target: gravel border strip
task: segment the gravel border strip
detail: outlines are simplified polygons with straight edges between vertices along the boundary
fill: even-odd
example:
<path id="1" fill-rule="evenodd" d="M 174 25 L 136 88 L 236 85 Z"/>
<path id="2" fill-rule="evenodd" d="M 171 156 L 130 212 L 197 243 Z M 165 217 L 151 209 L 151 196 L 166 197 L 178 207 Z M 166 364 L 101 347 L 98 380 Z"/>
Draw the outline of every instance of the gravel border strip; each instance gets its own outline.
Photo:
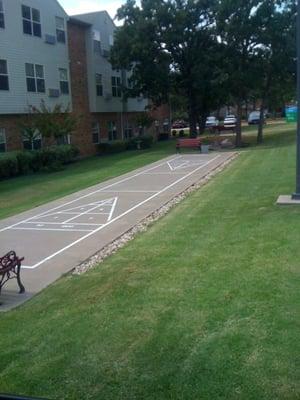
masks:
<path id="1" fill-rule="evenodd" d="M 80 275 L 85 273 L 104 261 L 108 257 L 117 252 L 120 248 L 124 247 L 127 243 L 135 238 L 139 233 L 147 231 L 150 226 L 168 213 L 172 209 L 189 195 L 205 185 L 216 175 L 225 169 L 232 161 L 238 157 L 239 153 L 234 153 L 230 158 L 203 177 L 197 182 L 176 196 L 151 214 L 142 220 L 133 227 L 112 242 L 107 245 L 98 252 L 79 265 L 74 268 L 73 275 Z"/>

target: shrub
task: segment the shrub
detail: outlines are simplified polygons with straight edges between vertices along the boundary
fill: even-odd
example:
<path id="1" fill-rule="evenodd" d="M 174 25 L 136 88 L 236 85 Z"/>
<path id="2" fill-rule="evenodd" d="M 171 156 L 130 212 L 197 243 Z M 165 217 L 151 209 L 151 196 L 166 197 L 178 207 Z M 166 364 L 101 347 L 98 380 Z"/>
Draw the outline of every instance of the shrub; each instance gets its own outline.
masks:
<path id="1" fill-rule="evenodd" d="M 151 148 L 154 142 L 154 140 L 153 136 L 149 135 L 143 135 L 145 136 L 141 136 L 130 139 L 127 143 L 127 148 L 128 150 L 145 149 Z"/>
<path id="2" fill-rule="evenodd" d="M 64 164 L 65 165 L 75 161 L 79 154 L 79 150 L 75 146 L 67 145 L 60 146 L 53 146 L 45 148 L 41 150 L 27 151 L 22 151 L 4 154 L 0 158 L 0 180 L 18 175 L 22 175 L 43 170 L 48 172 L 61 170 Z"/>
<path id="3" fill-rule="evenodd" d="M 16 153 L 14 153 L 8 154 L 10 153 L 3 155 L 0 156 L 0 179 L 4 179 L 12 177 L 17 175 L 18 173 L 18 163 L 16 155 Z"/>
<path id="4" fill-rule="evenodd" d="M 149 135 L 145 135 L 140 138 L 141 142 L 141 148 L 144 149 L 151 148 L 154 142 L 153 136 Z"/>
<path id="5" fill-rule="evenodd" d="M 72 145 L 59 145 L 61 146 L 56 146 L 55 151 L 57 156 L 57 160 L 58 160 L 64 165 L 70 164 L 76 160 L 80 153 L 78 148 Z"/>
<path id="6" fill-rule="evenodd" d="M 116 141 L 112 142 L 100 143 L 98 146 L 98 150 L 99 154 L 103 155 L 104 154 L 113 154 L 122 152 L 127 150 L 128 146 L 128 142 L 124 141 Z"/>
<path id="7" fill-rule="evenodd" d="M 79 150 L 75 146 L 69 145 L 61 145 L 55 146 L 48 147 L 39 151 L 40 155 L 42 169 L 48 171 L 56 171 L 61 170 L 63 165 L 69 164 L 75 161 L 79 154 Z"/>

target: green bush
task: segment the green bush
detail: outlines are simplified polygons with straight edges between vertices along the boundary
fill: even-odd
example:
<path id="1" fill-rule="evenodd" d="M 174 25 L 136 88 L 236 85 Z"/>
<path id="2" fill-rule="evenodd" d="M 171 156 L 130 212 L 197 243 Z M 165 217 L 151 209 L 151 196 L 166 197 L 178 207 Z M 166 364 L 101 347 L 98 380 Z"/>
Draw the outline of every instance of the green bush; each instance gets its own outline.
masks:
<path id="1" fill-rule="evenodd" d="M 79 155 L 79 151 L 75 146 L 67 145 L 63 145 L 59 146 L 52 146 L 39 150 L 14 152 L 5 154 L 0 156 L 0 179 L 6 179 L 18 175 L 22 175 L 34 172 L 43 171 L 49 172 L 61 170 L 63 166 L 75 161 Z"/>
<path id="2" fill-rule="evenodd" d="M 100 155 L 109 154 L 113 154 L 122 152 L 127 150 L 128 148 L 128 142 L 124 141 L 116 141 L 112 142 L 100 143 L 98 146 L 98 151 Z"/>
<path id="3" fill-rule="evenodd" d="M 57 156 L 57 160 L 61 162 L 64 165 L 70 164 L 76 160 L 80 153 L 78 148 L 72 145 L 59 145 L 61 146 L 56 146 L 56 147 L 55 151 Z"/>
<path id="4" fill-rule="evenodd" d="M 16 153 L 9 153 L 0 156 L 0 179 L 4 179 L 12 177 L 17 175 L 18 173 L 18 161 L 16 155 Z"/>
<path id="5" fill-rule="evenodd" d="M 138 148 L 138 144 L 140 144 L 140 149 L 144 149 L 151 148 L 153 144 L 154 141 L 153 136 L 149 135 L 146 135 L 130 139 L 127 144 L 127 149 L 130 150 L 135 150 Z"/>

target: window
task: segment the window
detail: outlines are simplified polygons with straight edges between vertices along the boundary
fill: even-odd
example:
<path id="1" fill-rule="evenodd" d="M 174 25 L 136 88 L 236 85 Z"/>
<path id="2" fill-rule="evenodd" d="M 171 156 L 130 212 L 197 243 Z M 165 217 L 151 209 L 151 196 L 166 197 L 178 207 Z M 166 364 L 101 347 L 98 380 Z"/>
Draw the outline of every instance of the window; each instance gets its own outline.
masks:
<path id="1" fill-rule="evenodd" d="M 100 142 L 100 127 L 98 122 L 94 122 L 92 125 L 92 143 L 95 144 L 99 144 Z"/>
<path id="2" fill-rule="evenodd" d="M 112 93 L 113 97 L 121 97 L 122 92 L 121 89 L 121 81 L 120 77 L 114 77 L 114 75 L 111 79 L 112 85 Z"/>
<path id="3" fill-rule="evenodd" d="M 5 26 L 4 12 L 3 3 L 3 2 L 4 1 L 0 0 L 0 28 L 3 28 L 4 30 Z"/>
<path id="4" fill-rule="evenodd" d="M 113 35 L 109 35 L 109 45 L 112 47 L 114 44 L 114 39 Z"/>
<path id="5" fill-rule="evenodd" d="M 108 137 L 109 141 L 117 140 L 117 128 L 115 122 L 109 122 L 108 127 Z"/>
<path id="6" fill-rule="evenodd" d="M 69 93 L 69 86 L 68 73 L 67 69 L 60 68 L 59 70 L 60 88 L 61 94 L 68 95 Z"/>
<path id="7" fill-rule="evenodd" d="M 26 63 L 25 66 L 26 74 L 27 90 L 28 92 L 32 92 L 45 93 L 44 67 L 42 65 L 38 65 Z"/>
<path id="8" fill-rule="evenodd" d="M 5 130 L 4 128 L 0 128 L 0 153 L 6 151 L 6 137 Z"/>
<path id="9" fill-rule="evenodd" d="M 0 90 L 9 90 L 9 83 L 8 74 L 7 61 L 5 60 L 1 60 L 0 58 Z"/>
<path id="10" fill-rule="evenodd" d="M 132 138 L 133 134 L 133 129 L 130 127 L 126 127 L 124 130 L 124 139 L 128 139 Z"/>
<path id="11" fill-rule="evenodd" d="M 71 136 L 70 134 L 66 134 L 66 135 L 61 136 L 57 138 L 56 143 L 57 141 L 57 145 L 70 145 L 71 143 Z"/>
<path id="12" fill-rule="evenodd" d="M 102 75 L 100 74 L 96 74 L 96 92 L 97 96 L 103 96 L 103 92 Z"/>
<path id="13" fill-rule="evenodd" d="M 37 150 L 41 149 L 42 145 L 42 139 L 41 135 L 37 130 L 33 135 L 29 135 L 25 132 L 23 132 L 23 146 L 24 150 Z"/>
<path id="14" fill-rule="evenodd" d="M 65 26 L 65 22 L 64 18 L 58 17 L 56 17 L 56 32 L 57 42 L 64 43 L 66 43 L 66 37 Z"/>
<path id="15" fill-rule="evenodd" d="M 22 6 L 23 30 L 23 33 L 39 37 L 41 37 L 41 27 L 40 14 L 39 10 L 23 5 Z"/>
<path id="16" fill-rule="evenodd" d="M 100 32 L 96 30 L 93 30 L 93 38 L 94 52 L 98 54 L 101 54 L 101 41 Z"/>

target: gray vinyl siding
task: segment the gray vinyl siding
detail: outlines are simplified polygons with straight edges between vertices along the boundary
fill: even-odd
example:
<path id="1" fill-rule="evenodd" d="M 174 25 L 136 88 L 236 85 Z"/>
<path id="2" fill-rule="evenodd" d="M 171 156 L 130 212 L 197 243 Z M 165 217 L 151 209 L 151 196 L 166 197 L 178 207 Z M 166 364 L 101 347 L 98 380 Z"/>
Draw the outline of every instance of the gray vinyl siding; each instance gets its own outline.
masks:
<path id="1" fill-rule="evenodd" d="M 115 97 L 112 96 L 112 90 L 111 77 L 113 76 L 121 78 L 121 71 L 113 70 L 111 65 L 106 58 L 101 55 L 95 54 L 93 46 L 93 31 L 94 29 L 100 32 L 102 50 L 109 50 L 110 48 L 109 38 L 114 35 L 116 27 L 106 11 L 102 12 L 78 15 L 74 17 L 93 26 L 87 30 L 86 39 L 87 59 L 89 94 L 90 108 L 91 112 L 135 112 L 144 111 L 149 102 L 146 100 L 140 101 L 136 99 L 129 99 L 126 104 L 122 104 L 121 98 Z M 102 98 L 96 95 L 96 85 L 95 80 L 96 74 L 102 74 L 103 94 Z"/>
<path id="2" fill-rule="evenodd" d="M 53 98 L 49 98 L 49 89 L 59 89 L 59 68 L 64 68 L 68 70 L 69 80 L 70 83 L 69 61 L 67 35 L 66 29 L 66 43 L 57 43 L 53 45 L 45 43 L 45 34 L 56 36 L 56 27 L 55 16 L 60 17 L 65 19 L 65 29 L 66 27 L 67 16 L 56 0 L 3 0 L 4 11 L 5 15 L 5 29 L 0 29 L 0 59 L 7 59 L 10 91 L 0 91 L 0 114 L 14 114 L 25 113 L 28 109 L 28 105 L 39 106 L 41 101 L 44 100 L 47 106 L 52 107 L 56 104 L 71 105 L 71 94 Z M 44 72 L 46 93 L 28 93 L 26 84 L 25 63 L 44 65 Z M 22 16 L 21 6 L 24 5 L 38 9 L 40 12 L 41 20 L 42 38 L 29 35 L 23 33 Z"/>

